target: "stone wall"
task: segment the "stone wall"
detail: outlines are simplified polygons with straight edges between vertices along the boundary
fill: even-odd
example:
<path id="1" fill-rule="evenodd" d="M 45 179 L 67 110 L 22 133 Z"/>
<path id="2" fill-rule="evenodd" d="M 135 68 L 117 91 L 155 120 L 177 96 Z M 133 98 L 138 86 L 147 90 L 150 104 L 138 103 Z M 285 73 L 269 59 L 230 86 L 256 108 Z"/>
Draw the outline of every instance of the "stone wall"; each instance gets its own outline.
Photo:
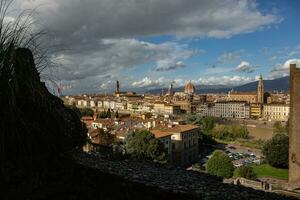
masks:
<path id="1" fill-rule="evenodd" d="M 160 190 L 162 194 L 166 192 L 169 193 L 181 195 L 187 195 L 191 199 L 240 199 L 238 200 L 247 199 L 290 199 L 290 198 L 245 187 L 231 184 L 224 184 L 220 178 L 199 172 L 184 170 L 186 169 L 165 165 L 161 165 L 152 163 L 128 160 L 116 160 L 110 159 L 100 154 L 86 154 L 78 152 L 73 154 L 74 159 L 80 164 L 98 170 L 102 173 L 109 174 L 123 178 L 128 181 L 146 186 L 148 188 L 156 188 L 154 191 Z"/>
<path id="2" fill-rule="evenodd" d="M 290 100 L 291 104 L 290 123 L 290 128 L 289 139 L 290 137 L 289 146 L 289 182 L 291 189 L 299 189 L 300 187 L 300 69 L 296 67 L 296 64 L 291 64 L 290 69 Z"/>
<path id="3" fill-rule="evenodd" d="M 265 182 L 259 181 L 251 180 L 244 178 L 240 177 L 234 180 L 234 182 L 235 185 L 241 185 L 246 187 L 250 187 L 254 189 L 263 190 L 272 190 L 272 186 L 269 184 Z"/>

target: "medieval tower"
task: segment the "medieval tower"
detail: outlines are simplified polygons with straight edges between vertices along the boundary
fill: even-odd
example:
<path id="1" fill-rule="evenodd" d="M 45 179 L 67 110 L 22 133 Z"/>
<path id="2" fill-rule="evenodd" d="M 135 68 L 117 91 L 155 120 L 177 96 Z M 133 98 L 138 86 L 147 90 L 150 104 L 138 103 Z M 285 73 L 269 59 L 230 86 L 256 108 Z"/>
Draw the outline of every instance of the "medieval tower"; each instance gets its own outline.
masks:
<path id="1" fill-rule="evenodd" d="M 169 85 L 168 94 L 166 95 L 170 96 L 173 96 L 173 85 L 170 81 Z"/>
<path id="2" fill-rule="evenodd" d="M 289 184 L 292 190 L 293 189 L 300 189 L 300 68 L 296 68 L 296 64 L 291 64 L 290 67 L 290 104 L 289 139 Z"/>
<path id="3" fill-rule="evenodd" d="M 116 84 L 115 93 L 119 93 L 120 91 L 120 84 L 118 80 L 117 79 Z"/>
<path id="4" fill-rule="evenodd" d="M 259 80 L 258 83 L 257 99 L 257 101 L 259 104 L 263 104 L 264 102 L 264 88 L 262 75 L 260 74 Z"/>

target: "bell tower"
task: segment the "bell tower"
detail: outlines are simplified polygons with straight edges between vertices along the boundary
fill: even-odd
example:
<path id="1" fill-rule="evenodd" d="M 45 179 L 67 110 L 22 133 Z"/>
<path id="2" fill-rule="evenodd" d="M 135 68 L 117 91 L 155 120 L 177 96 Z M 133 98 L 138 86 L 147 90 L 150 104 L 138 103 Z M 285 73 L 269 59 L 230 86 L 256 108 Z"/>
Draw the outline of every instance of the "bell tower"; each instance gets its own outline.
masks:
<path id="1" fill-rule="evenodd" d="M 263 104 L 264 102 L 264 87 L 262 75 L 260 73 L 260 75 L 258 83 L 257 99 L 257 101 L 259 104 Z"/>
<path id="2" fill-rule="evenodd" d="M 120 91 L 120 84 L 118 80 L 116 82 L 116 86 L 115 93 L 119 93 Z"/>
<path id="3" fill-rule="evenodd" d="M 169 83 L 168 96 L 173 96 L 173 86 L 172 82 Z"/>

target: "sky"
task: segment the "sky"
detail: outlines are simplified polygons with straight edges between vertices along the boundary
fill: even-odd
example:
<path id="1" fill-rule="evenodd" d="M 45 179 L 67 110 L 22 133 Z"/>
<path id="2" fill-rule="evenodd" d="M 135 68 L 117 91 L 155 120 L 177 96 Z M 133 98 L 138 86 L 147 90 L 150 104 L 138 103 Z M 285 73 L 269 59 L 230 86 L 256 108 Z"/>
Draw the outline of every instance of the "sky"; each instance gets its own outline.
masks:
<path id="1" fill-rule="evenodd" d="M 300 0 L 223 0 L 78 0 L 15 0 L 13 7 L 16 12 L 26 9 L 34 9 L 34 26 L 47 31 L 48 35 L 44 42 L 57 48 L 48 55 L 56 65 L 55 69 L 47 69 L 41 73 L 49 74 L 62 89 L 63 94 L 98 93 L 110 92 L 114 90 L 116 80 L 120 81 L 122 90 L 148 90 L 156 88 L 166 87 L 171 81 L 175 87 L 182 86 L 191 80 L 195 85 L 223 85 L 232 86 L 241 85 L 256 80 L 260 73 L 266 79 L 273 79 L 289 75 L 289 63 L 297 63 L 300 67 L 300 39 L 299 34 Z"/>

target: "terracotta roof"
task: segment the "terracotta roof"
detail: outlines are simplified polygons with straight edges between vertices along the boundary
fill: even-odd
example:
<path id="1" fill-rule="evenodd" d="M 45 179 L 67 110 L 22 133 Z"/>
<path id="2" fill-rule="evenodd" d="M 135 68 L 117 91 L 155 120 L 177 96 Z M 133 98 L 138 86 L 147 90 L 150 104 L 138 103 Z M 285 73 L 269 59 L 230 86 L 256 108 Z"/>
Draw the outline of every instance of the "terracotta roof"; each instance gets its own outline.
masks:
<path id="1" fill-rule="evenodd" d="M 80 120 L 93 120 L 93 117 L 89 116 L 85 116 L 80 118 L 82 119 Z"/>
<path id="2" fill-rule="evenodd" d="M 191 130 L 198 128 L 199 128 L 199 126 L 188 124 L 184 125 L 177 125 L 172 128 L 173 129 L 178 131 L 183 132 Z"/>
<path id="3" fill-rule="evenodd" d="M 195 87 L 191 82 L 191 81 L 185 85 L 185 93 L 194 92 L 195 92 Z"/>
<path id="4" fill-rule="evenodd" d="M 168 136 L 172 135 L 172 133 L 160 130 L 156 129 L 152 129 L 154 130 L 150 130 L 152 131 L 150 132 L 154 134 L 156 138 L 159 138 Z"/>
<path id="5" fill-rule="evenodd" d="M 155 128 L 149 131 L 153 132 L 155 132 L 158 134 L 170 134 L 177 133 L 181 132 L 180 133 L 192 130 L 199 128 L 199 126 L 197 126 L 188 124 L 186 125 L 176 125 L 171 128 L 170 128 L 166 126 L 158 126 Z M 152 133 L 154 134 L 156 133 Z"/>

